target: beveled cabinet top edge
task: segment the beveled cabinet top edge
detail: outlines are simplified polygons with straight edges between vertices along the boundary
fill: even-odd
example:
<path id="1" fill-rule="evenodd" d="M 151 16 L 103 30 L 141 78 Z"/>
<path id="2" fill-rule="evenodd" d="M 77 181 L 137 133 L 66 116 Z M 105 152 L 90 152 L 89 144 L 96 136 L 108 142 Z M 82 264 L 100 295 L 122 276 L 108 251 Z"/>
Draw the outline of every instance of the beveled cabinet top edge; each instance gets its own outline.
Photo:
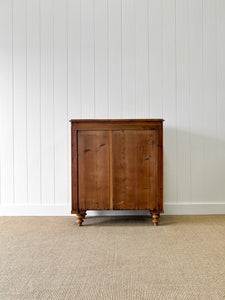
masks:
<path id="1" fill-rule="evenodd" d="M 101 123 L 114 122 L 114 123 L 121 122 L 163 122 L 166 120 L 162 119 L 71 119 L 70 122 L 73 123 L 82 123 L 97 122 Z"/>

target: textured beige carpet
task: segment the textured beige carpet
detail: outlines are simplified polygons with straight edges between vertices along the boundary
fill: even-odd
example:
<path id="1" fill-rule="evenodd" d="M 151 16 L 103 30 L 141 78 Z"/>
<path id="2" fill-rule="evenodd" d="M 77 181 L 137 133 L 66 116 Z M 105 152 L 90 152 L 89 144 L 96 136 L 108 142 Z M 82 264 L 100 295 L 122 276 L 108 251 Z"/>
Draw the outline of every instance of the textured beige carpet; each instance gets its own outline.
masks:
<path id="1" fill-rule="evenodd" d="M 75 217 L 0 217 L 0 299 L 86 299 L 93 300 L 109 299 L 128 300 L 149 299 L 225 299 L 225 216 L 162 216 L 160 226 L 153 227 L 150 217 L 87 217 L 83 227 L 78 228 L 75 224 Z"/>

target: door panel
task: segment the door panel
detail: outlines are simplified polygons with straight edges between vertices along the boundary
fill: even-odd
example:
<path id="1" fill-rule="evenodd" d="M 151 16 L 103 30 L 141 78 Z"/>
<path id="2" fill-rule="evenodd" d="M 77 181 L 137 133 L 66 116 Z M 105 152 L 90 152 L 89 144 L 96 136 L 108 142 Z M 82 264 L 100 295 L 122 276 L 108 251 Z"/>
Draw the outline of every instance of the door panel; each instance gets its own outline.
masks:
<path id="1" fill-rule="evenodd" d="M 136 130 L 122 130 L 120 131 L 113 131 L 112 136 L 112 150 L 113 188 L 113 209 L 138 209 L 137 204 L 137 163 Z"/>
<path id="2" fill-rule="evenodd" d="M 113 209 L 154 209 L 156 205 L 157 169 L 157 159 L 158 151 L 157 142 L 158 136 L 156 130 L 123 130 L 119 131 L 113 131 L 112 142 L 113 148 L 112 152 L 113 160 Z"/>
<path id="3" fill-rule="evenodd" d="M 79 184 L 79 209 L 109 209 L 109 141 L 109 135 L 108 131 L 78 131 L 78 162 Z"/>

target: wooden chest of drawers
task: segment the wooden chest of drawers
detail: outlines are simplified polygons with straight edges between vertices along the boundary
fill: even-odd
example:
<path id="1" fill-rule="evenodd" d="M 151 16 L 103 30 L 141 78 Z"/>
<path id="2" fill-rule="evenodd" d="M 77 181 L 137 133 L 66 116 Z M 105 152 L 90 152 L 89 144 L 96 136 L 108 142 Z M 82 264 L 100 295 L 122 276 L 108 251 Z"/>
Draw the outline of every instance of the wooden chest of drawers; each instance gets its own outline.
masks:
<path id="1" fill-rule="evenodd" d="M 86 120 L 71 120 L 72 166 L 72 213 L 76 214 L 77 222 L 80 227 L 86 215 L 86 210 L 149 210 L 152 216 L 154 225 L 158 225 L 159 220 L 159 216 L 163 211 L 163 119 L 101 120 Z"/>

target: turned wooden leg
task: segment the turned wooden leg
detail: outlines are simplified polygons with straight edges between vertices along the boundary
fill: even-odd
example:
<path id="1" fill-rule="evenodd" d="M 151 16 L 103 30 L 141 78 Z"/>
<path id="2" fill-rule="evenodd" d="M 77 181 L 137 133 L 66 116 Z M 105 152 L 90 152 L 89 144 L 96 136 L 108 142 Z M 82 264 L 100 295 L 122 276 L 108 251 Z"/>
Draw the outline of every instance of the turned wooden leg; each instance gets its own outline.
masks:
<path id="1" fill-rule="evenodd" d="M 87 214 L 86 215 L 86 210 L 82 210 L 81 212 L 80 210 L 80 214 L 83 216 L 84 220 L 85 218 Z"/>
<path id="2" fill-rule="evenodd" d="M 76 221 L 78 225 L 78 226 L 82 226 L 82 224 L 84 217 L 82 213 L 78 212 L 76 215 Z"/>
<path id="3" fill-rule="evenodd" d="M 152 219 L 152 223 L 153 221 L 154 226 L 158 226 L 160 214 L 156 211 L 151 211 Z"/>

